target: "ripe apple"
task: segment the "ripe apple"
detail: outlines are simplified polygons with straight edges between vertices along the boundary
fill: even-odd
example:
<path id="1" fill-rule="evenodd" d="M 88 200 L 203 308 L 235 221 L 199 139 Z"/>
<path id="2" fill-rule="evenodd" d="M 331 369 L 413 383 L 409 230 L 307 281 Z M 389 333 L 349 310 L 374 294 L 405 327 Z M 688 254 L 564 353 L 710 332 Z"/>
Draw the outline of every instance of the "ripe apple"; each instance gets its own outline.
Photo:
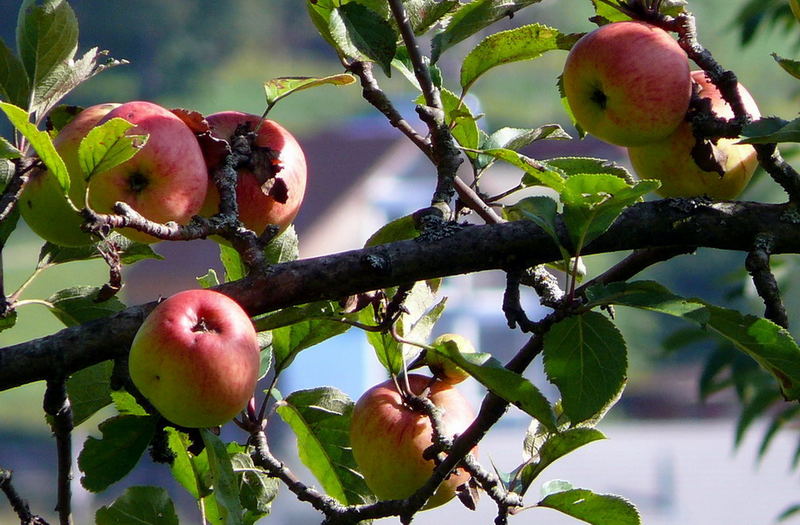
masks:
<path id="1" fill-rule="evenodd" d="M 21 215 L 30 228 L 38 235 L 47 241 L 64 246 L 81 246 L 93 243 L 92 237 L 79 228 L 84 220 L 65 198 L 61 187 L 53 175 L 47 170 L 36 170 L 31 175 L 18 203 Z M 53 140 L 56 149 L 64 161 L 70 177 L 69 198 L 79 208 L 83 208 L 86 185 L 78 160 L 78 149 L 81 141 L 92 128 L 109 112 L 120 105 L 116 103 L 105 103 L 86 108 L 73 118 L 59 133 Z"/>
<path id="2" fill-rule="evenodd" d="M 230 141 L 238 127 L 242 126 L 249 131 L 258 130 L 254 145 L 260 148 L 266 148 L 266 155 L 256 157 L 256 167 L 238 169 L 237 186 L 237 201 L 240 219 L 244 226 L 260 235 L 271 224 L 279 226 L 279 232 L 284 231 L 294 219 L 302 203 L 305 191 L 307 172 L 306 160 L 300 145 L 291 133 L 279 124 L 271 120 L 262 121 L 259 116 L 233 111 L 224 111 L 205 117 L 213 137 Z M 219 194 L 215 184 L 211 181 L 201 215 L 209 216 L 217 213 L 219 208 Z M 209 174 L 218 167 L 224 159 L 218 152 L 206 149 L 205 153 Z"/>
<path id="3" fill-rule="evenodd" d="M 462 382 L 471 376 L 468 373 L 448 358 L 436 352 L 428 351 L 425 356 L 425 360 L 427 364 L 434 376 L 442 381 L 452 384 L 456 384 Z M 434 340 L 432 346 L 455 345 L 458 351 L 462 353 L 477 353 L 474 345 L 466 338 L 458 334 L 442 334 Z"/>
<path id="4" fill-rule="evenodd" d="M 112 212 L 114 203 L 120 201 L 125 202 L 149 220 L 161 223 L 173 221 L 184 225 L 199 212 L 207 193 L 208 179 L 202 152 L 194 134 L 184 122 L 170 111 L 154 103 L 143 101 L 134 101 L 123 104 L 109 112 L 99 123 L 116 117 L 123 118 L 136 126 L 128 130 L 130 134 L 149 135 L 147 143 L 134 157 L 110 170 L 93 176 L 89 182 L 89 204 L 95 210 L 102 213 Z M 147 243 L 158 242 L 156 238 L 126 227 L 119 232 L 134 240 Z"/>
<path id="5" fill-rule="evenodd" d="M 423 485 L 430 476 L 435 466 L 432 460 L 423 459 L 423 451 L 432 445 L 432 426 L 427 416 L 406 406 L 392 379 L 368 389 L 356 403 L 352 415 L 350 433 L 352 451 L 360 471 L 369 487 L 380 500 L 406 498 Z M 451 435 L 463 432 L 475 417 L 469 403 L 451 384 L 420 375 L 412 374 L 408 376 L 411 389 L 415 394 L 420 394 L 430 386 L 429 400 L 444 411 L 443 418 L 447 433 Z M 456 488 L 470 479 L 469 473 L 457 468 L 439 487 L 423 508 L 428 509 L 442 505 L 454 497 Z"/>
<path id="6" fill-rule="evenodd" d="M 636 146 L 662 139 L 672 133 L 683 120 L 689 106 L 691 91 L 688 57 L 675 40 L 664 30 L 643 22 L 625 21 L 605 25 L 584 36 L 573 46 L 566 60 L 562 78 L 565 95 L 577 123 L 589 133 L 607 142 L 622 146 Z"/>
<path id="7" fill-rule="evenodd" d="M 696 140 L 689 122 L 683 122 L 670 136 L 661 141 L 643 146 L 627 149 L 633 167 L 640 179 L 659 179 L 662 184 L 657 193 L 665 197 L 679 197 L 706 196 L 716 199 L 734 199 L 741 193 L 749 181 L 758 165 L 756 150 L 750 145 L 737 143 L 737 139 L 720 139 L 716 145 L 717 150 L 726 158 L 722 164 L 725 173 L 721 176 L 718 172 L 705 171 L 698 166 L 691 155 Z M 728 119 L 735 117 L 733 112 L 719 91 L 702 71 L 692 71 L 692 80 L 698 84 L 700 96 L 711 100 L 712 110 L 717 116 Z M 738 90 L 747 111 L 753 119 L 760 118 L 760 113 L 754 100 L 747 90 L 739 83 Z"/>
<path id="8" fill-rule="evenodd" d="M 129 371 L 132 382 L 163 416 L 176 425 L 193 428 L 201 428 L 221 425 L 233 418 L 246 406 L 254 392 L 260 365 L 259 347 L 255 330 L 249 317 L 237 302 L 225 295 L 211 290 L 199 289 L 179 292 L 157 305 L 144 321 L 133 340 L 129 357 Z"/>

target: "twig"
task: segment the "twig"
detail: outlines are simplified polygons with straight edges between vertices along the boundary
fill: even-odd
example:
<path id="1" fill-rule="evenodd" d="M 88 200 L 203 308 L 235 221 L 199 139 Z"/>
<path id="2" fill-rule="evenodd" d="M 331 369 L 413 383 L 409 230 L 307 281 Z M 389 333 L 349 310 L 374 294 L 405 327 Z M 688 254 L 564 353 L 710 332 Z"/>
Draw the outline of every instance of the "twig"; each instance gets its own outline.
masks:
<path id="1" fill-rule="evenodd" d="M 61 378 L 48 380 L 44 398 L 43 406 L 45 413 L 52 417 L 51 426 L 56 441 L 58 461 L 58 492 L 56 509 L 58 513 L 60 525 L 72 525 L 71 515 L 72 443 L 72 434 L 73 424 L 72 413 L 66 389 L 66 378 Z"/>
<path id="2" fill-rule="evenodd" d="M 508 270 L 506 273 L 506 286 L 503 298 L 502 309 L 506 317 L 508 326 L 513 329 L 519 326 L 523 332 L 533 332 L 535 324 L 527 316 L 521 305 L 519 288 L 520 286 L 521 272 L 518 270 Z"/>
<path id="3" fill-rule="evenodd" d="M 14 208 L 30 177 L 30 173 L 33 169 L 41 166 L 42 164 L 38 158 L 32 157 L 24 157 L 21 159 L 15 159 L 11 161 L 14 166 L 14 172 L 0 196 L 0 223 L 10 215 Z"/>
<path id="4" fill-rule="evenodd" d="M 751 276 L 756 289 L 765 304 L 765 317 L 788 330 L 789 322 L 787 313 L 781 298 L 779 286 L 770 268 L 770 253 L 772 241 L 768 235 L 764 235 L 757 243 L 753 250 L 748 253 L 745 263 L 745 267 Z"/>
<path id="5" fill-rule="evenodd" d="M 0 467 L 0 489 L 5 494 L 9 501 L 14 512 L 18 515 L 21 525 L 49 525 L 44 519 L 31 513 L 27 502 L 21 498 L 14 488 L 11 482 L 12 478 L 12 471 L 6 470 Z"/>

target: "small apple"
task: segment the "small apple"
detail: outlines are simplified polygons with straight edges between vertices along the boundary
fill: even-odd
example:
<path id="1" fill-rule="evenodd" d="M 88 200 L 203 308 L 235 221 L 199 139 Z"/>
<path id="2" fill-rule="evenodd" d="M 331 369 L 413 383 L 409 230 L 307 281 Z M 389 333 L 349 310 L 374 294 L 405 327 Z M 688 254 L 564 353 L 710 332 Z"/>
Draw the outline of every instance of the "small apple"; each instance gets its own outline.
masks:
<path id="1" fill-rule="evenodd" d="M 95 210 L 102 213 L 110 213 L 117 201 L 125 202 L 149 220 L 161 223 L 173 221 L 184 225 L 199 212 L 207 193 L 208 179 L 203 155 L 195 135 L 183 121 L 170 111 L 152 102 L 132 101 L 111 110 L 99 123 L 116 117 L 121 118 L 135 125 L 128 134 L 149 135 L 147 143 L 134 157 L 110 170 L 93 176 L 89 182 L 89 204 Z M 126 228 L 119 232 L 136 241 L 151 243 L 159 240 L 142 232 Z"/>
<path id="2" fill-rule="evenodd" d="M 47 170 L 35 170 L 31 175 L 18 203 L 21 215 L 30 228 L 44 240 L 63 246 L 81 246 L 93 243 L 92 236 L 80 229 L 84 220 L 65 198 L 61 187 L 53 175 Z M 64 161 L 70 177 L 69 197 L 77 208 L 82 208 L 84 204 L 86 185 L 78 160 L 78 149 L 81 141 L 92 128 L 109 112 L 120 105 L 116 103 L 105 103 L 86 108 L 74 117 L 59 133 L 53 140 L 56 149 Z"/>
<path id="3" fill-rule="evenodd" d="M 406 406 L 392 379 L 368 389 L 356 403 L 352 415 L 350 432 L 351 446 L 357 464 L 369 487 L 380 500 L 406 498 L 423 485 L 430 476 L 435 466 L 432 460 L 423 459 L 423 452 L 432 445 L 432 426 L 427 416 Z M 412 392 L 420 395 L 426 388 L 430 388 L 429 399 L 444 412 L 443 419 L 447 434 L 452 435 L 462 433 L 473 420 L 474 415 L 469 403 L 451 384 L 420 375 L 407 375 Z M 469 481 L 469 473 L 457 468 L 439 487 L 423 508 L 428 509 L 442 505 L 454 497 L 456 488 Z"/>
<path id="4" fill-rule="evenodd" d="M 657 191 L 663 197 L 682 197 L 705 196 L 716 199 L 734 199 L 740 194 L 748 183 L 758 165 L 756 150 L 750 145 L 737 143 L 737 139 L 720 139 L 716 145 L 717 151 L 722 154 L 724 175 L 711 171 L 705 171 L 697 165 L 690 153 L 696 142 L 690 123 L 685 121 L 668 137 L 661 141 L 643 146 L 628 149 L 629 158 L 638 177 L 642 179 L 659 179 L 663 185 Z M 692 79 L 699 87 L 700 96 L 711 100 L 712 110 L 717 116 L 728 119 L 735 117 L 733 111 L 703 71 L 692 71 Z M 738 90 L 747 111 L 754 120 L 761 117 L 757 105 L 747 90 L 739 83 Z"/>
<path id="5" fill-rule="evenodd" d="M 435 377 L 445 382 L 452 384 L 456 384 L 462 382 L 471 376 L 468 373 L 449 359 L 437 352 L 427 351 L 425 357 L 425 361 Z M 432 346 L 454 345 L 460 353 L 477 353 L 474 345 L 466 338 L 458 334 L 448 334 L 441 335 L 434 340 Z"/>
<path id="6" fill-rule="evenodd" d="M 662 139 L 672 133 L 683 120 L 689 106 L 691 91 L 688 56 L 665 30 L 643 22 L 625 21 L 605 25 L 582 37 L 569 52 L 562 76 L 564 92 L 575 119 L 584 130 L 607 142 L 622 146 L 636 146 Z"/>
<path id="7" fill-rule="evenodd" d="M 279 124 L 271 120 L 262 120 L 259 116 L 233 111 L 224 111 L 205 117 L 213 137 L 230 142 L 238 128 L 258 132 L 253 145 L 265 149 L 265 155 L 255 157 L 256 165 L 251 168 L 239 168 L 237 180 L 237 201 L 240 219 L 244 226 L 261 236 L 268 225 L 277 225 L 280 233 L 286 229 L 298 212 L 304 197 L 307 173 L 306 159 L 300 145 L 291 133 Z M 201 214 L 207 216 L 217 213 L 219 208 L 219 194 L 214 183 L 210 180 L 208 194 Z M 209 174 L 218 168 L 223 159 L 217 152 L 205 150 Z"/>
<path id="8" fill-rule="evenodd" d="M 163 416 L 176 425 L 193 428 L 211 427 L 221 425 L 233 418 L 246 406 L 254 392 L 259 372 L 260 358 L 256 332 L 248 315 L 237 302 L 225 295 L 211 290 L 198 289 L 180 292 L 168 298 L 155 307 L 145 320 L 134 337 L 129 356 L 129 371 L 132 382 Z"/>

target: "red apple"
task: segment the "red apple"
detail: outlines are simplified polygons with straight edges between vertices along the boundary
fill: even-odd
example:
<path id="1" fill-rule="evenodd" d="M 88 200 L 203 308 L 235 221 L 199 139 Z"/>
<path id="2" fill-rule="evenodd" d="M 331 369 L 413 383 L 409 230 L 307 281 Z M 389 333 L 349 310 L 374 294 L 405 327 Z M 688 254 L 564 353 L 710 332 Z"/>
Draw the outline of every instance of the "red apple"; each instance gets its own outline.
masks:
<path id="1" fill-rule="evenodd" d="M 305 191 L 307 172 L 306 160 L 301 147 L 292 134 L 279 124 L 270 120 L 261 121 L 259 116 L 232 111 L 223 111 L 206 117 L 212 136 L 230 142 L 238 127 L 242 126 L 249 131 L 258 130 L 254 146 L 266 149 L 266 155 L 258 157 L 256 169 L 239 168 L 237 180 L 237 201 L 240 219 L 244 226 L 260 235 L 268 225 L 277 225 L 282 232 L 294 219 L 302 203 Z M 209 190 L 202 214 L 208 216 L 217 213 L 219 208 L 219 194 L 213 181 L 209 183 Z M 223 159 L 215 152 L 205 151 L 209 174 L 218 168 Z"/>
<path id="2" fill-rule="evenodd" d="M 428 417 L 409 408 L 404 402 L 393 381 L 389 380 L 367 390 L 357 402 L 353 410 L 350 431 L 351 447 L 359 469 L 369 487 L 380 500 L 406 498 L 422 486 L 430 476 L 435 466 L 432 460 L 423 459 L 423 451 L 432 445 L 432 427 Z M 444 412 L 443 419 L 446 431 L 450 436 L 463 432 L 475 417 L 469 403 L 451 384 L 414 374 L 407 376 L 414 394 L 420 394 L 430 386 L 429 399 Z M 442 505 L 454 497 L 456 488 L 469 481 L 470 475 L 462 469 L 457 469 L 439 487 L 423 508 L 428 509 Z"/>
<path id="3" fill-rule="evenodd" d="M 236 301 L 223 294 L 209 290 L 187 290 L 173 295 L 155 307 L 140 327 L 132 343 L 129 359 L 129 371 L 132 382 L 163 416 L 176 425 L 201 428 L 221 425 L 230 420 L 244 408 L 254 393 L 260 365 L 259 347 L 255 330 L 249 317 Z"/>
<path id="4" fill-rule="evenodd" d="M 184 122 L 170 111 L 154 103 L 143 101 L 133 101 L 122 105 L 109 112 L 100 123 L 116 117 L 122 118 L 135 125 L 128 133 L 149 136 L 146 144 L 134 157 L 110 170 L 96 175 L 89 182 L 89 203 L 94 210 L 103 213 L 111 212 L 114 204 L 119 201 L 125 202 L 149 220 L 161 223 L 173 221 L 184 225 L 199 212 L 207 193 L 208 179 L 202 152 L 194 134 Z M 155 237 L 127 228 L 120 232 L 139 242 L 158 242 Z"/>
<path id="5" fill-rule="evenodd" d="M 664 30 L 643 22 L 628 21 L 607 24 L 582 37 L 572 48 L 566 60 L 563 75 L 564 92 L 575 119 L 584 130 L 607 142 L 622 146 L 637 146 L 665 138 L 673 132 L 683 120 L 689 106 L 691 91 L 688 57 L 675 40 Z"/>
<path id="6" fill-rule="evenodd" d="M 633 167 L 640 179 L 659 179 L 662 184 L 658 191 L 660 195 L 667 197 L 681 197 L 706 196 L 716 199 L 734 199 L 741 193 L 751 178 L 758 164 L 756 150 L 750 145 L 736 143 L 739 139 L 720 139 L 716 145 L 724 160 L 721 164 L 724 170 L 724 175 L 710 171 L 705 171 L 697 165 L 691 154 L 696 141 L 689 122 L 683 122 L 671 135 L 661 141 L 643 146 L 627 149 Z M 692 80 L 698 84 L 700 96 L 711 100 L 712 110 L 717 116 L 728 119 L 735 117 L 732 110 L 720 93 L 703 71 L 692 71 Z M 759 118 L 760 113 L 756 104 L 749 92 L 740 84 L 738 90 L 747 111 L 753 119 Z"/>
<path id="7" fill-rule="evenodd" d="M 80 246 L 93 243 L 93 237 L 82 231 L 80 227 L 84 221 L 80 214 L 68 202 L 59 183 L 48 170 L 36 170 L 32 174 L 21 196 L 18 204 L 22 217 L 31 229 L 46 241 L 65 246 Z M 109 112 L 120 105 L 116 103 L 106 103 L 92 106 L 83 110 L 60 131 L 53 141 L 56 149 L 64 161 L 70 177 L 69 198 L 78 209 L 84 206 L 86 184 L 78 161 L 78 149 L 81 141 L 92 128 Z"/>

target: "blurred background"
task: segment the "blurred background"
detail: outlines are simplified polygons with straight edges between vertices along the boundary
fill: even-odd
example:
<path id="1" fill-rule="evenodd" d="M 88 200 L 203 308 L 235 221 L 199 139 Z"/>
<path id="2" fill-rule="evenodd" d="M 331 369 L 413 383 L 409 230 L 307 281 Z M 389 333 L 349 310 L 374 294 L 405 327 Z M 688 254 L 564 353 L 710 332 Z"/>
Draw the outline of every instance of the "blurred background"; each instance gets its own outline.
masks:
<path id="1" fill-rule="evenodd" d="M 733 443 L 740 407 L 732 388 L 700 400 L 698 384 L 707 359 L 720 345 L 671 319 L 620 309 L 617 322 L 629 345 L 629 383 L 624 396 L 601 427 L 610 439 L 586 447 L 549 468 L 542 479 L 564 478 L 583 488 L 623 495 L 639 507 L 646 524 L 663 525 L 719 523 L 748 525 L 772 523 L 783 510 L 800 500 L 800 482 L 791 468 L 797 444 L 796 432 L 781 432 L 760 461 L 759 448 L 768 421 L 758 422 L 736 449 Z M 73 0 L 81 31 L 79 53 L 95 45 L 131 62 L 92 79 L 65 102 L 80 105 L 142 99 L 208 113 L 230 109 L 260 114 L 265 108 L 263 81 L 280 76 L 323 76 L 343 72 L 335 53 L 320 39 L 298 0 L 158 1 Z M 428 204 L 436 176 L 414 147 L 361 98 L 358 85 L 311 89 L 282 100 L 269 115 L 297 135 L 309 159 L 308 195 L 296 223 L 304 258 L 359 247 L 379 226 Z M 769 53 L 798 58 L 800 26 L 793 25 L 783 1 L 697 0 L 688 3 L 697 17 L 700 39 L 722 64 L 734 70 L 767 115 L 795 118 L 800 98 L 799 84 L 780 69 Z M 0 466 L 14 470 L 16 487 L 37 512 L 52 520 L 55 488 L 55 451 L 41 408 L 43 385 L 35 384 L 0 393 Z M 503 127 L 535 127 L 555 121 L 573 133 L 554 87 L 566 54 L 552 51 L 539 59 L 500 67 L 473 87 L 472 113 L 486 113 L 480 124 L 488 132 Z M 504 277 L 499 271 L 449 279 L 441 294 L 449 297 L 447 313 L 433 334 L 456 331 L 505 361 L 528 339 L 508 329 L 500 309 Z M 748 283 L 743 254 L 702 250 L 646 271 L 641 277 L 658 279 L 676 292 L 761 315 L 763 308 Z M 279 386 L 284 394 L 300 388 L 332 384 L 354 398 L 384 375 L 360 331 L 352 330 L 298 356 L 295 367 L 303 375 L 288 373 Z M 206 241 L 157 245 L 165 261 L 143 261 L 129 268 L 122 300 L 132 305 L 197 285 L 194 278 L 219 265 L 216 244 Z M 165 483 L 187 524 L 198 520 L 190 500 L 171 482 L 168 470 L 144 459 L 133 475 L 98 498 L 85 492 L 75 478 L 76 523 L 92 523 L 94 510 L 116 497 L 129 484 Z M 538 21 L 571 33 L 591 30 L 589 0 L 546 0 L 490 27 L 486 34 Z M 516 467 L 529 418 L 513 409 L 480 446 L 483 463 L 508 471 Z M 72 263 L 48 270 L 27 289 L 23 298 L 43 298 L 62 288 L 79 284 L 102 284 L 108 273 L 101 263 Z M 41 242 L 21 224 L 3 251 L 6 290 L 15 290 L 34 270 Z M 22 306 L 16 328 L 0 333 L 0 347 L 53 333 L 63 326 L 39 304 Z M 589 139 L 539 143 L 525 153 L 538 158 L 572 155 L 596 156 L 627 164 L 623 150 Z M 419 515 L 414 522 L 439 524 L 444 515 L 471 523 L 490 523 L 495 506 L 486 497 L 475 514 L 455 504 Z M 320 516 L 283 491 L 273 509 L 272 523 L 317 523 Z M 414 126 L 413 87 L 398 73 L 377 79 Z M 446 84 L 456 89 L 460 60 L 479 40 L 478 36 L 449 50 L 440 61 Z M 797 294 L 790 280 L 795 265 L 788 257 L 774 259 L 789 312 L 800 311 Z M 781 190 L 759 173 L 743 198 L 769 202 L 785 200 Z M 0 35 L 12 48 L 18 1 L 0 0 Z M 499 191 L 517 184 L 519 174 L 497 165 L 490 184 Z M 275 451 L 287 459 L 294 456 L 294 442 L 277 421 Z M 612 254 L 585 259 L 590 277 L 622 257 Z M 107 412 L 81 425 L 75 434 L 76 453 L 87 435 L 97 435 L 96 425 Z M 531 510 L 525 518 L 547 523 L 576 523 L 546 510 Z M 528 373 L 537 386 L 554 396 L 538 364 Z M 531 292 L 524 300 L 531 318 L 543 313 Z M 468 381 L 461 387 L 477 404 L 482 394 L 478 385 Z M 0 503 L 0 523 L 13 523 L 15 517 Z M 230 439 L 245 439 L 234 427 L 226 430 Z M 783 154 L 793 161 L 795 151 L 785 147 Z"/>

